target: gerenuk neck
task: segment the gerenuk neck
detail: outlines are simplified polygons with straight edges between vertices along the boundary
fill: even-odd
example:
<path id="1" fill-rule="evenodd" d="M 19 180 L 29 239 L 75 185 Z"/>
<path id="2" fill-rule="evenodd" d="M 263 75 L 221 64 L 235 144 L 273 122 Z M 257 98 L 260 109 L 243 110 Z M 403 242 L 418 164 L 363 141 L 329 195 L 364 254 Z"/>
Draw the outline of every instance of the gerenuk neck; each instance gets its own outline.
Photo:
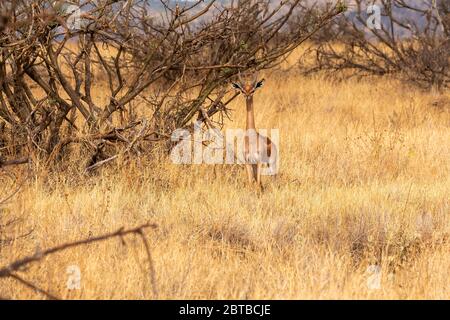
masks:
<path id="1" fill-rule="evenodd" d="M 246 119 L 246 128 L 247 130 L 252 129 L 256 129 L 255 126 L 254 114 L 253 105 L 253 96 L 251 96 L 246 99 L 247 116 Z"/>

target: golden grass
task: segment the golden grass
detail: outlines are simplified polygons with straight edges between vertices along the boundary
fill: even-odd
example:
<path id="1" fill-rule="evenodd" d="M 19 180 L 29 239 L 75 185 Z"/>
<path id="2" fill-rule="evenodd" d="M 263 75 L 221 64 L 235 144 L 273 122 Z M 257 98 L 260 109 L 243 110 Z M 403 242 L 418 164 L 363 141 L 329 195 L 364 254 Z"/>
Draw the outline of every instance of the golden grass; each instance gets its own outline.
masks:
<path id="1" fill-rule="evenodd" d="M 36 177 L 9 203 L 0 210 L 0 225 L 14 217 L 22 220 L 3 230 L 0 237 L 11 237 L 33 230 L 30 236 L 0 246 L 0 266 L 46 247 L 151 221 L 158 224 L 158 229 L 148 232 L 156 271 L 158 299 L 340 299 L 344 298 L 389 299 L 449 298 L 450 237 L 450 111 L 447 105 L 434 107 L 435 96 L 406 88 L 394 81 L 380 80 L 333 83 L 323 78 L 303 78 L 292 73 L 268 75 L 266 85 L 255 95 L 256 123 L 259 128 L 280 128 L 281 171 L 278 178 L 264 178 L 265 191 L 259 193 L 247 186 L 244 169 L 238 166 L 174 165 L 164 156 L 125 166 L 119 162 L 80 182 L 65 176 L 42 178 Z M 117 239 L 56 254 L 20 273 L 24 278 L 62 298 L 71 299 L 154 299 L 142 243 L 132 236 L 125 239 L 126 246 Z M 16 299 L 37 299 L 43 296 L 10 279 L 0 279 L 0 296 Z M 234 121 L 226 125 L 231 128 L 244 128 L 244 104 L 241 98 L 232 105 Z M 67 267 L 77 265 L 81 271 L 81 289 L 67 290 Z M 381 266 L 381 282 L 379 290 L 368 287 L 370 265 Z"/>

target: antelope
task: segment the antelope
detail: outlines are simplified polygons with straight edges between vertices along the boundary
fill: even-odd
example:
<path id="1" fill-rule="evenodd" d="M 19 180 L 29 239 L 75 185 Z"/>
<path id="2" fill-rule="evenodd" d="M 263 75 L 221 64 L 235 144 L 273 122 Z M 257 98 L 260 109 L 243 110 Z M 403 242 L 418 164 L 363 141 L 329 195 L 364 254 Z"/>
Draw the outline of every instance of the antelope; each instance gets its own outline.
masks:
<path id="1" fill-rule="evenodd" d="M 239 81 L 232 83 L 233 88 L 241 93 L 246 98 L 246 132 L 244 138 L 244 152 L 245 165 L 248 178 L 249 184 L 256 182 L 259 187 L 262 187 L 261 180 L 261 176 L 263 165 L 267 165 L 269 168 L 269 173 L 266 175 L 274 175 L 276 172 L 274 165 L 277 166 L 278 155 L 277 152 L 277 146 L 268 138 L 258 133 L 255 126 L 253 96 L 255 91 L 263 86 L 265 79 L 258 80 L 258 73 L 254 74 L 251 80 L 244 80 L 239 72 Z"/>

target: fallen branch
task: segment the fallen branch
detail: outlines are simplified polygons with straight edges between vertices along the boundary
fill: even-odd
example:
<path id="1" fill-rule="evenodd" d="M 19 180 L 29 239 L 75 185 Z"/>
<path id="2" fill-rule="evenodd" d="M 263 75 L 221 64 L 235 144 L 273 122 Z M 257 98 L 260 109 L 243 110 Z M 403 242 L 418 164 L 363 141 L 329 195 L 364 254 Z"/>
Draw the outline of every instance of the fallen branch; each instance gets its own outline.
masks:
<path id="1" fill-rule="evenodd" d="M 21 283 L 27 287 L 36 291 L 48 297 L 49 299 L 54 300 L 59 300 L 59 298 L 45 290 L 40 288 L 15 274 L 11 274 L 11 278 Z"/>
<path id="2" fill-rule="evenodd" d="M 118 157 L 117 153 L 116 155 L 110 157 L 104 160 L 97 162 L 94 164 L 90 166 L 89 166 L 85 169 L 85 173 L 87 173 L 89 171 L 99 167 L 111 161 L 116 159 Z"/>
<path id="3" fill-rule="evenodd" d="M 144 120 L 137 122 L 142 124 L 142 127 L 140 131 L 134 136 L 132 141 L 128 143 L 128 145 L 126 149 L 118 154 L 112 156 L 106 159 L 97 162 L 93 164 L 86 167 L 85 172 L 86 173 L 103 165 L 109 162 L 114 160 L 120 156 L 118 155 L 123 155 L 132 150 L 130 149 L 135 149 L 135 145 L 138 140 L 142 140 L 145 139 L 144 134 L 147 128 L 147 122 L 144 118 Z M 136 150 L 139 155 L 141 153 L 137 150 Z"/>
<path id="4" fill-rule="evenodd" d="M 53 299 L 58 299 L 55 295 L 49 293 L 24 280 L 15 274 L 16 271 L 21 271 L 29 264 L 40 261 L 47 256 L 75 247 L 103 241 L 118 237 L 122 238 L 123 237 L 130 234 L 135 234 L 141 237 L 146 250 L 150 271 L 150 280 L 154 297 L 158 298 L 158 293 L 156 285 L 156 280 L 155 271 L 149 245 L 145 237 L 144 230 L 148 228 L 157 228 L 156 224 L 147 223 L 138 227 L 127 230 L 121 228 L 115 232 L 109 233 L 95 237 L 68 243 L 53 247 L 24 258 L 19 259 L 4 267 L 0 268 L 0 278 L 4 278 L 9 277 L 17 280 L 29 287 L 40 292 Z"/>
<path id="5" fill-rule="evenodd" d="M 0 168 L 3 167 L 14 165 L 16 165 L 25 164 L 29 162 L 29 159 L 27 158 L 23 158 L 19 159 L 3 161 L 0 158 Z"/>

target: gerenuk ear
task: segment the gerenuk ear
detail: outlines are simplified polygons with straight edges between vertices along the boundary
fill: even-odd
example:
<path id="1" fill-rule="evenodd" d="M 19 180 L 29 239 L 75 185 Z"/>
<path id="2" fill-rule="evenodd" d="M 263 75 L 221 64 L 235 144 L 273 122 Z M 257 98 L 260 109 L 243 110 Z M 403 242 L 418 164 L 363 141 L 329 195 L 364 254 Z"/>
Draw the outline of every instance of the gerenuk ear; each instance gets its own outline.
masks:
<path id="1" fill-rule="evenodd" d="M 255 88 L 261 88 L 263 86 L 265 79 L 260 80 L 262 81 L 257 82 L 257 85 L 256 83 Z"/>
<path id="2" fill-rule="evenodd" d="M 242 90 L 241 86 L 237 83 L 232 83 L 232 87 L 235 89 L 240 90 Z"/>

